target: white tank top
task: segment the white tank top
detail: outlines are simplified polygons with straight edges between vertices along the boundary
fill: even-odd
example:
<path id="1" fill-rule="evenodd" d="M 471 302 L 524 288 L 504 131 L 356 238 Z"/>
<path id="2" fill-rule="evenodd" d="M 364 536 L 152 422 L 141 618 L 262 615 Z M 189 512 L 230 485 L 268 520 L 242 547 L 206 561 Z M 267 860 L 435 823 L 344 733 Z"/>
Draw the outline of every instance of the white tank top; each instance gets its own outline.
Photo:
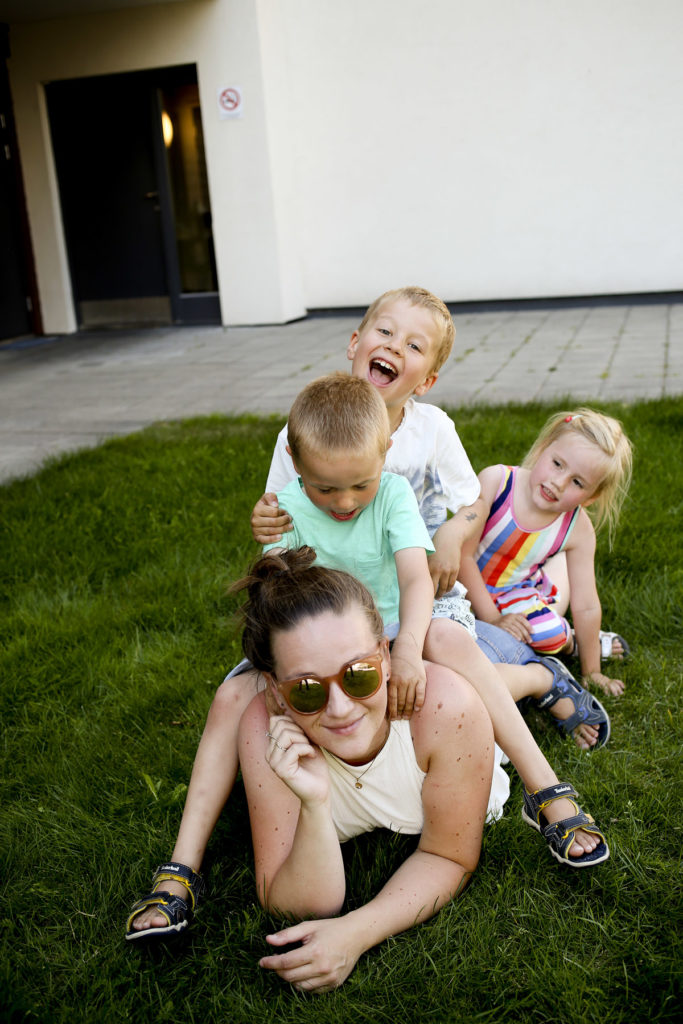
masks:
<path id="1" fill-rule="evenodd" d="M 360 834 L 379 828 L 410 834 L 420 834 L 423 827 L 422 787 L 426 773 L 421 770 L 416 760 L 409 720 L 391 721 L 388 739 L 370 767 L 366 765 L 353 766 L 347 764 L 326 750 L 322 750 L 330 772 L 332 815 L 339 841 L 343 842 Z M 488 804 L 487 821 L 497 820 L 501 815 L 510 791 L 509 778 L 500 765 L 502 751 L 496 745 L 492 786 Z M 362 788 L 355 788 L 357 779 Z"/>

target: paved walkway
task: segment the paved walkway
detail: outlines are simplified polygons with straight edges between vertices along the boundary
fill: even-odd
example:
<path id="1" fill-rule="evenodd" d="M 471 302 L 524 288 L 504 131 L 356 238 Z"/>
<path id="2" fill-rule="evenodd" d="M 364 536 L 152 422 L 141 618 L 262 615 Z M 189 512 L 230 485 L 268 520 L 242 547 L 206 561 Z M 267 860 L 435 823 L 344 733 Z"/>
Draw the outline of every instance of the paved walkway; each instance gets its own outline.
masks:
<path id="1" fill-rule="evenodd" d="M 286 413 L 303 384 L 317 375 L 348 367 L 344 349 L 360 316 L 319 314 L 287 325 L 243 328 L 193 327 L 101 332 L 54 338 L 31 338 L 0 344 L 0 481 L 35 472 L 46 457 L 99 443 L 103 439 L 132 432 L 156 421 L 213 413 Z M 574 401 L 652 399 L 683 393 L 683 303 L 596 304 L 454 312 L 457 333 L 454 352 L 429 398 L 437 404 L 451 406 L 480 402 L 553 400 L 571 396 Z"/>

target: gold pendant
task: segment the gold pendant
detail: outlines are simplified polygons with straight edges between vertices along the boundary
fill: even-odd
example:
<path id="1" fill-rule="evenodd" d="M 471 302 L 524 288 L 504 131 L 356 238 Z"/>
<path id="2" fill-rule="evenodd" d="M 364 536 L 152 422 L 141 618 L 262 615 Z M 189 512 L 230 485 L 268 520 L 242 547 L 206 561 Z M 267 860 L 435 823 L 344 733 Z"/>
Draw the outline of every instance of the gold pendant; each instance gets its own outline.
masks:
<path id="1" fill-rule="evenodd" d="M 360 789 L 358 790 L 362 789 L 362 784 L 360 781 L 356 781 L 355 784 L 355 788 Z"/>

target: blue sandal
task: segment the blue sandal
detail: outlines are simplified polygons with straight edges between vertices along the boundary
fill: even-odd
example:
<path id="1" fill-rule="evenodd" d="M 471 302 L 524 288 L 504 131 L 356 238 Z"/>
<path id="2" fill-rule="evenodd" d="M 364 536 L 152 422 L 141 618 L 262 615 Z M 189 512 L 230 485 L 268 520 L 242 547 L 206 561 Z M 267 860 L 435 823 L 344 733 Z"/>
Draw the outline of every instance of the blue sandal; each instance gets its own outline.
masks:
<path id="1" fill-rule="evenodd" d="M 154 874 L 152 879 L 153 885 L 170 880 L 178 881 L 187 889 L 189 900 L 159 888 L 135 903 L 127 920 L 125 940 L 134 940 L 154 938 L 164 939 L 180 933 L 191 924 L 194 911 L 205 887 L 202 876 L 189 867 L 177 862 L 170 862 L 160 866 Z M 151 906 L 167 919 L 167 925 L 137 930 L 132 928 L 133 921 L 142 912 Z"/>
<path id="2" fill-rule="evenodd" d="M 548 844 L 550 852 L 560 863 L 576 868 L 600 864 L 609 858 L 610 852 L 606 841 L 591 815 L 584 813 L 574 798 L 579 796 L 570 784 L 560 783 L 553 786 L 530 793 L 524 787 L 524 800 L 521 813 L 523 820 L 539 832 Z M 553 823 L 548 822 L 543 811 L 552 801 L 567 797 L 574 805 L 577 813 L 573 816 Z M 594 850 L 579 857 L 569 857 L 568 852 L 574 842 L 575 835 L 579 828 L 600 838 L 600 843 Z"/>
<path id="3" fill-rule="evenodd" d="M 557 728 L 568 736 L 580 725 L 584 723 L 598 728 L 598 741 L 591 750 L 603 746 L 608 742 L 611 732 L 610 719 L 605 709 L 598 699 L 579 684 L 560 660 L 551 656 L 546 656 L 538 660 L 553 673 L 553 686 L 542 697 L 533 701 L 538 709 L 549 709 L 562 698 L 569 698 L 574 706 L 574 713 L 564 720 L 554 719 Z"/>

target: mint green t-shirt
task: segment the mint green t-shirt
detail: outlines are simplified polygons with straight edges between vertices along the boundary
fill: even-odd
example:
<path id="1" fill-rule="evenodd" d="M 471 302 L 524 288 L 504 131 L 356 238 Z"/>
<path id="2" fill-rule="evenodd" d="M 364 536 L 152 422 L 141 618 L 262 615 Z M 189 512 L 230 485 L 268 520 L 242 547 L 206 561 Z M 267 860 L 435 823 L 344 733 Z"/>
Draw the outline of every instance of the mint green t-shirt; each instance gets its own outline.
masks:
<path id="1" fill-rule="evenodd" d="M 314 505 L 304 492 L 300 478 L 290 482 L 278 495 L 278 505 L 289 513 L 293 521 L 293 531 L 283 534 L 281 541 L 264 546 L 264 551 L 274 548 L 296 548 L 307 544 L 316 550 L 318 563 L 327 567 L 345 570 L 360 579 L 374 596 L 386 627 L 399 619 L 399 586 L 394 555 L 398 550 L 419 546 L 431 554 L 434 548 L 420 513 L 413 490 L 405 478 L 392 473 L 382 473 L 378 493 L 370 504 L 350 522 L 337 521 Z"/>

